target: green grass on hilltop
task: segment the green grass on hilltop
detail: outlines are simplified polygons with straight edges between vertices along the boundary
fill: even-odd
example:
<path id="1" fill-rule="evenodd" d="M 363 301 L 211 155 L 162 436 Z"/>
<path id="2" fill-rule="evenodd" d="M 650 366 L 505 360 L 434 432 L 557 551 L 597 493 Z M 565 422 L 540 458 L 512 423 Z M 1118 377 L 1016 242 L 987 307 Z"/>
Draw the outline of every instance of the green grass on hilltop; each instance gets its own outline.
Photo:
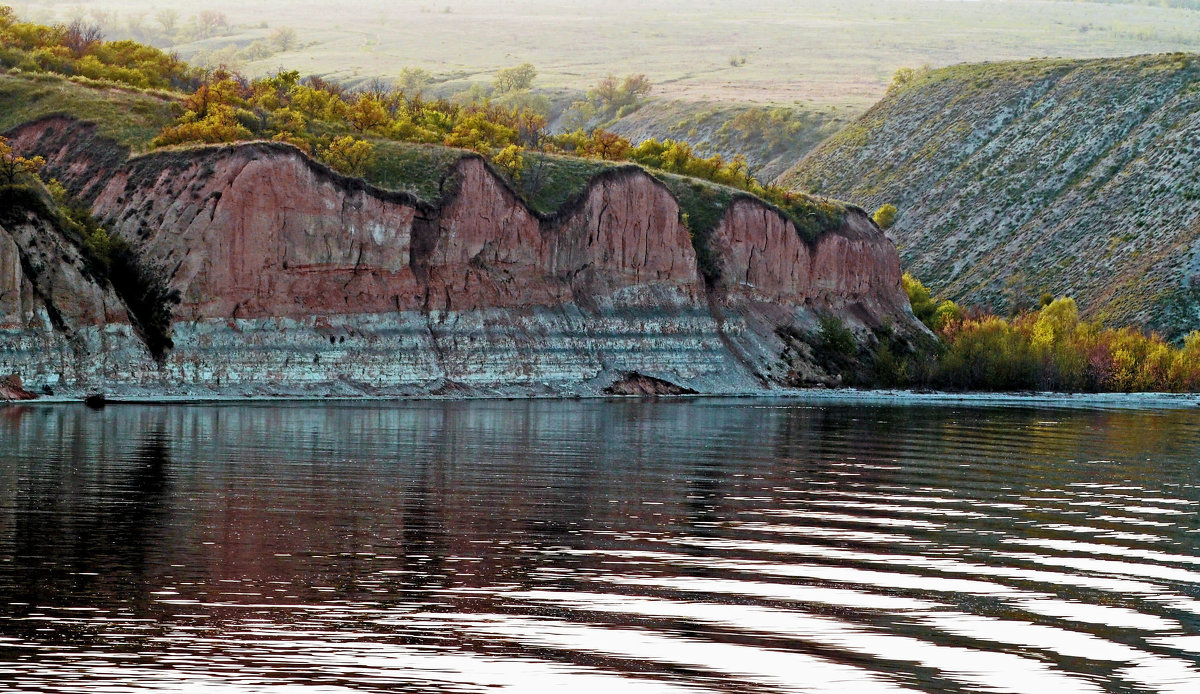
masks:
<path id="1" fill-rule="evenodd" d="M 551 214 L 582 193 L 592 178 L 604 171 L 628 164 L 628 162 L 615 162 L 543 153 L 526 152 L 527 164 L 526 178 L 537 176 L 541 181 L 535 186 L 534 181 L 518 182 L 517 186 L 532 208 L 543 214 Z"/>
<path id="2" fill-rule="evenodd" d="M 709 240 L 732 203 L 739 198 L 755 199 L 770 207 L 792 222 L 800 238 L 810 243 L 826 233 L 841 228 L 849 209 L 839 201 L 820 199 L 801 194 L 794 195 L 786 208 L 773 205 L 742 190 L 705 181 L 663 172 L 652 173 L 665 184 L 679 202 L 682 214 L 690 232 L 702 274 L 710 281 L 719 280 L 720 272 L 715 253 L 711 249 Z"/>
<path id="3" fill-rule="evenodd" d="M 889 96 L 913 88 L 924 87 L 946 82 L 955 82 L 959 88 L 970 92 L 986 90 L 994 87 L 997 81 L 1033 81 L 1083 71 L 1107 72 L 1137 70 L 1156 72 L 1166 70 L 1184 70 L 1200 63 L 1200 55 L 1176 52 L 1138 55 L 1120 58 L 1070 59 L 1061 58 L 957 64 L 933 70 L 918 72 L 917 77 L 898 90 L 889 91 Z"/>
<path id="4" fill-rule="evenodd" d="M 405 190 L 432 204 L 436 204 L 442 196 L 441 181 L 455 163 L 465 155 L 467 151 L 436 145 L 399 142 L 380 138 L 370 140 L 375 148 L 375 159 L 363 178 L 370 183 L 386 190 Z"/>
<path id="5" fill-rule="evenodd" d="M 178 97 L 164 92 L 139 90 L 81 78 L 71 79 L 46 73 L 36 74 L 9 71 L 0 73 L 0 131 L 5 132 L 21 124 L 54 114 L 69 114 L 96 124 L 101 134 L 137 152 L 148 150 L 150 141 L 178 115 L 175 111 Z"/>
<path id="6" fill-rule="evenodd" d="M 456 163 L 466 156 L 476 156 L 473 151 L 439 145 L 402 142 L 380 138 L 371 138 L 375 151 L 374 161 L 364 175 L 364 180 L 384 190 L 406 191 L 431 204 L 436 204 L 446 195 L 445 179 L 452 171 Z M 522 179 L 508 182 L 530 208 L 543 215 L 552 214 L 582 193 L 593 178 L 600 173 L 618 166 L 622 163 L 526 151 L 524 155 L 528 163 Z"/>

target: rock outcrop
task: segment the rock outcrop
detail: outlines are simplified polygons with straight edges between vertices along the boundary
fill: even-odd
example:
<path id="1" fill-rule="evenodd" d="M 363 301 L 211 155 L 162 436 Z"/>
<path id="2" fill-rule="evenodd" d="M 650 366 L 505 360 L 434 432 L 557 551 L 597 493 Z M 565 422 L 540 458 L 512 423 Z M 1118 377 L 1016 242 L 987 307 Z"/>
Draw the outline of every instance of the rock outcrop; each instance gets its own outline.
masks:
<path id="1" fill-rule="evenodd" d="M 45 210 L 45 203 L 35 198 L 5 194 L 0 202 L 0 372 L 8 385 L 0 394 L 1 399 L 16 399 L 28 389 L 49 389 L 52 385 L 103 382 L 121 372 L 126 364 L 145 364 L 152 361 L 135 328 L 125 305 L 108 282 L 97 278 L 78 248 L 67 240 Z"/>
<path id="2" fill-rule="evenodd" d="M 1032 61 L 952 67 L 934 71 L 891 95 L 802 160 L 782 181 L 799 189 L 821 192 L 874 209 L 889 202 L 901 211 L 889 234 L 896 240 L 904 266 L 938 292 L 957 301 L 1003 312 L 1036 307 L 1042 293 L 1074 296 L 1085 315 L 1119 325 L 1144 325 L 1176 338 L 1200 325 L 1200 56 L 1175 54 L 1118 59 Z"/>
<path id="3" fill-rule="evenodd" d="M 850 209 L 843 226 L 806 242 L 782 213 L 751 197 L 737 199 L 709 238 L 721 272 L 712 282 L 701 277 L 692 240 L 674 197 L 662 183 L 634 166 L 599 173 L 576 199 L 550 216 L 532 211 L 480 157 L 464 156 L 452 170 L 443 199 L 433 203 L 341 176 L 284 144 L 254 143 L 160 152 L 128 159 L 119 149 L 96 139 L 89 125 L 62 116 L 30 123 L 10 133 L 17 149 L 47 155 L 49 172 L 82 198 L 105 225 L 133 245 L 181 298 L 173 318 L 173 349 L 155 361 L 101 283 L 33 297 L 45 281 L 30 277 L 20 260 L 33 247 L 36 222 L 19 225 L 20 240 L 0 235 L 0 290 L 23 298 L 0 303 L 5 319 L 0 373 L 17 373 L 31 389 L 119 394 L 235 395 L 308 394 L 343 395 L 586 395 L 655 383 L 656 392 L 742 393 L 763 391 L 830 379 L 816 362 L 799 366 L 790 335 L 813 333 L 819 316 L 833 313 L 864 335 L 884 326 L 900 334 L 921 334 L 900 285 L 900 266 L 893 247 L 860 209 Z M 67 330 L 50 316 L 72 310 Z M 82 152 L 69 144 L 90 138 Z"/>
<path id="4" fill-rule="evenodd" d="M 0 400 L 9 401 L 21 401 L 37 399 L 37 395 L 24 389 L 23 384 L 20 378 L 14 374 L 0 379 Z"/>

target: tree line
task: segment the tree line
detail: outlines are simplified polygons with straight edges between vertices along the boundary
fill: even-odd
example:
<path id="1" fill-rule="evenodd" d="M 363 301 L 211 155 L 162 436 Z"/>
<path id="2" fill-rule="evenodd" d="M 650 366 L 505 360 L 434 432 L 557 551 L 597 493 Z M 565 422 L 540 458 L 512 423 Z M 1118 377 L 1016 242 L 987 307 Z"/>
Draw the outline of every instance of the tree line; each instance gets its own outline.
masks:
<path id="1" fill-rule="evenodd" d="M 1194 392 L 1200 389 L 1200 330 L 1189 333 L 1178 346 L 1170 343 L 1161 336 L 1128 327 L 1114 328 L 1082 319 L 1075 299 L 1043 296 L 1041 308 L 1006 318 L 978 310 L 965 310 L 949 300 L 937 300 L 925 285 L 907 273 L 902 280 L 914 313 L 939 338 L 935 347 L 921 353 L 905 352 L 889 340 L 879 341 L 873 359 L 877 383 L 965 390 L 1092 392 Z"/>

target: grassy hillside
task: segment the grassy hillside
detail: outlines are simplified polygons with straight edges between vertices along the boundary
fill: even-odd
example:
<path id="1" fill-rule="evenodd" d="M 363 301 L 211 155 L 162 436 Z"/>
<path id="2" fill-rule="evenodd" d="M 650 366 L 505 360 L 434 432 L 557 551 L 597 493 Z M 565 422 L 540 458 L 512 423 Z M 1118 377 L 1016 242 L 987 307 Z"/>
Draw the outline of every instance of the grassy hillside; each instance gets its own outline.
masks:
<path id="1" fill-rule="evenodd" d="M 727 159 L 739 154 L 745 156 L 761 180 L 773 179 L 852 119 L 850 110 L 804 106 L 760 106 L 738 103 L 657 100 L 607 125 L 607 129 L 626 137 L 636 143 L 649 138 L 666 138 L 692 143 L 702 155 L 718 154 Z"/>
<path id="2" fill-rule="evenodd" d="M 83 78 L 67 79 L 56 75 L 0 71 L 0 132 L 5 132 L 20 124 L 51 114 L 71 114 L 97 123 L 101 134 L 136 151 L 144 151 L 162 128 L 172 122 L 178 114 L 176 104 L 179 96 L 171 93 L 139 90 Z"/>
<path id="3" fill-rule="evenodd" d="M 918 77 L 830 139 L 781 178 L 789 186 L 841 197 L 873 209 L 884 202 L 898 205 L 901 214 L 890 232 L 897 241 L 905 267 L 950 298 L 1007 312 L 1036 305 L 1042 293 L 1075 296 L 1086 314 L 1118 324 L 1145 324 L 1177 336 L 1200 324 L 1200 57 L 1184 53 L 1111 60 L 1022 62 L 956 66 Z"/>

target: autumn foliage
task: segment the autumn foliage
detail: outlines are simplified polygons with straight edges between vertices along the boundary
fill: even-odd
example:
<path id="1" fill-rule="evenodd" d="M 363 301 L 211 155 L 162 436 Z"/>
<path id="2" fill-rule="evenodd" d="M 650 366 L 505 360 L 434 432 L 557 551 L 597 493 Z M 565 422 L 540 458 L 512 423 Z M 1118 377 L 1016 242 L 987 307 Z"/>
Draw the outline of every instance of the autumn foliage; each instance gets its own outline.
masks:
<path id="1" fill-rule="evenodd" d="M 505 154 L 496 167 L 514 178 L 527 150 L 556 153 L 616 162 L 627 161 L 666 172 L 703 179 L 751 192 L 787 210 L 802 198 L 782 188 L 762 185 L 753 175 L 744 157 L 699 156 L 688 142 L 648 139 L 636 145 L 620 135 L 601 129 L 549 135 L 546 118 L 534 109 L 488 101 L 464 104 L 381 87 L 352 93 L 315 77 L 303 81 L 297 72 L 282 71 L 271 77 L 251 81 L 226 71 L 217 71 L 208 75 L 183 102 L 184 114 L 153 141 L 156 147 L 190 142 L 207 143 L 255 139 L 269 139 L 292 143 L 308 152 L 328 152 L 334 139 L 350 132 L 357 137 L 438 144 L 472 150 L 490 158 Z M 828 217 L 813 224 L 827 224 L 837 213 L 830 207 Z"/>
<path id="2" fill-rule="evenodd" d="M 335 139 L 326 147 L 322 148 L 319 152 L 319 157 L 333 168 L 347 175 L 359 177 L 364 175 L 372 162 L 374 155 L 374 147 L 368 142 L 349 136 L 343 136 Z"/>
<path id="3" fill-rule="evenodd" d="M 409 70 L 400 75 L 398 89 L 378 82 L 355 92 L 316 76 L 302 79 L 297 71 L 281 71 L 270 77 L 251 79 L 224 69 L 204 72 L 150 46 L 131 41 L 104 41 L 99 29 L 80 24 L 48 26 L 20 22 L 11 9 L 0 5 L 0 64 L 32 72 L 48 72 L 120 83 L 131 87 L 183 90 L 179 117 L 150 143 L 155 147 L 194 143 L 208 144 L 260 139 L 289 143 L 349 174 L 364 176 L 372 161 L 361 144 L 373 139 L 438 144 L 472 150 L 492 159 L 497 168 L 515 181 L 525 168 L 527 151 L 564 154 L 615 162 L 629 161 L 652 169 L 702 179 L 748 191 L 788 210 L 802 203 L 806 220 L 814 216 L 809 199 L 757 182 L 744 157 L 699 156 L 687 142 L 650 139 L 637 144 L 599 127 L 550 136 L 546 117 L 528 91 L 538 72 L 528 63 L 499 71 L 492 89 L 497 99 L 426 99 L 421 95 L 430 75 Z M 607 76 L 588 92 L 589 103 L 603 114 L 637 106 L 653 87 L 644 75 Z M 195 18 L 201 35 L 210 35 L 225 19 L 213 13 Z M 837 210 L 830 206 L 811 220 L 815 229 L 836 221 Z M 159 18 L 166 31 L 177 17 L 168 14 Z M 526 187 L 535 185 L 536 177 L 530 177 Z"/>
<path id="4" fill-rule="evenodd" d="M 16 183 L 21 176 L 28 174 L 37 174 L 45 164 L 44 157 L 36 156 L 27 158 L 16 153 L 6 137 L 0 136 L 0 183 L 10 185 Z"/>
<path id="5" fill-rule="evenodd" d="M 1098 392 L 1138 392 L 1145 391 L 1190 392 L 1200 390 L 1200 330 L 1187 335 L 1181 345 L 1172 345 L 1158 335 L 1129 328 L 1110 328 L 1081 319 L 1076 302 L 1070 298 L 1055 299 L 1033 312 L 1026 312 L 1010 319 L 983 313 L 966 314 L 951 302 L 933 300 L 924 285 L 906 275 L 905 282 L 915 314 L 933 328 L 941 341 L 940 349 L 933 355 L 916 356 L 895 366 L 908 383 L 964 390 Z"/>
<path id="6" fill-rule="evenodd" d="M 872 216 L 873 221 L 882 229 L 888 229 L 895 223 L 898 211 L 897 207 L 887 202 L 879 208 Z"/>
<path id="7" fill-rule="evenodd" d="M 19 21 L 11 7 L 0 5 L 0 66 L 28 72 L 47 72 L 119 83 L 138 88 L 193 89 L 201 76 L 199 72 L 177 58 L 155 48 L 132 41 L 104 41 L 100 29 L 77 22 L 67 25 L 48 26 Z"/>

